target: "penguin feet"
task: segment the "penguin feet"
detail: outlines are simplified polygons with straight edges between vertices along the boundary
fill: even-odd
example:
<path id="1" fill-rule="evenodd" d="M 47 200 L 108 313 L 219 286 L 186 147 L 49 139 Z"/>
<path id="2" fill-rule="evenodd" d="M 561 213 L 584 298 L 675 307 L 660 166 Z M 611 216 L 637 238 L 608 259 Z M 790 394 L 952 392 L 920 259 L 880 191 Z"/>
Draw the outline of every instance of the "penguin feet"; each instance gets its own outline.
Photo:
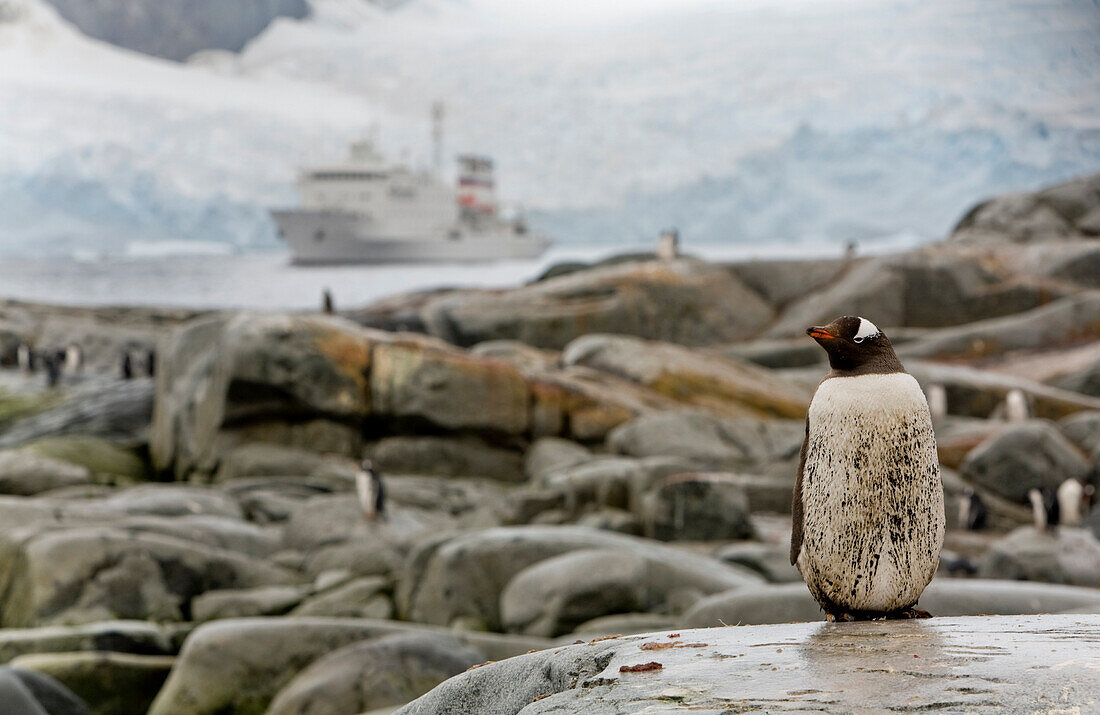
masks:
<path id="1" fill-rule="evenodd" d="M 914 607 L 909 607 L 891 613 L 886 617 L 889 619 L 920 619 L 933 618 L 932 614 L 927 611 L 921 610 Z"/>
<path id="2" fill-rule="evenodd" d="M 830 623 L 839 622 L 853 622 L 857 620 L 857 618 L 851 614 L 846 612 L 836 613 L 828 612 L 826 615 L 826 621 Z"/>

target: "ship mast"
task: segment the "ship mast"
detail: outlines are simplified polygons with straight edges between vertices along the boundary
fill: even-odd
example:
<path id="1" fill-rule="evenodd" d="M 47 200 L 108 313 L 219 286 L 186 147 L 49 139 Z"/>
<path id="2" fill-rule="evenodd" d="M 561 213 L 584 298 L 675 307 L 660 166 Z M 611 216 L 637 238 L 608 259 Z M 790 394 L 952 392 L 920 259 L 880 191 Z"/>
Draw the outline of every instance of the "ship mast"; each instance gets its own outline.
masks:
<path id="1" fill-rule="evenodd" d="M 443 134 L 444 104 L 440 101 L 434 101 L 431 111 L 432 125 L 433 159 L 433 167 L 436 174 L 441 176 L 443 167 Z"/>

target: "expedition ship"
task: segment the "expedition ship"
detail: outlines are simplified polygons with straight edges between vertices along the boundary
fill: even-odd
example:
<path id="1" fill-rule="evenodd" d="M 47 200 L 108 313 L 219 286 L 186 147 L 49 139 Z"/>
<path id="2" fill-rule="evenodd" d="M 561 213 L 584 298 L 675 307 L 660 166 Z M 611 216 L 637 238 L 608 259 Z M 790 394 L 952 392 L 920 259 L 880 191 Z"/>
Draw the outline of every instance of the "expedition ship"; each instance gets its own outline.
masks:
<path id="1" fill-rule="evenodd" d="M 495 194 L 492 161 L 485 157 L 459 156 L 457 188 L 446 185 L 434 172 L 412 170 L 406 165 L 388 165 L 367 140 L 352 144 L 348 158 L 344 163 L 307 169 L 300 174 L 298 185 L 302 208 L 271 211 L 281 235 L 292 251 L 294 264 L 435 262 L 466 262 L 537 258 L 550 246 L 551 240 L 530 233 L 522 219 L 506 220 L 500 216 Z M 437 127 L 437 167 L 439 152 Z"/>

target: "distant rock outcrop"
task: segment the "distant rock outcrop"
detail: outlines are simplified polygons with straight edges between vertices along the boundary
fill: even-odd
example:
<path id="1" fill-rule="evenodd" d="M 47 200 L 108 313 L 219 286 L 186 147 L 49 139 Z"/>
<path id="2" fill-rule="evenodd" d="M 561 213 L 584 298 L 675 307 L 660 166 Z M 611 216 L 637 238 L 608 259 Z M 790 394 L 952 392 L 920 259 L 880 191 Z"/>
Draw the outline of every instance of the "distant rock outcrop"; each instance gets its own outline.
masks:
<path id="1" fill-rule="evenodd" d="M 155 0 L 48 0 L 63 17 L 89 36 L 122 47 L 151 55 L 182 61 L 199 50 L 212 49 L 239 50 L 277 17 L 304 18 L 309 12 L 309 3 L 305 0 L 237 0 L 231 3 L 220 0 L 187 0 L 171 2 Z"/>
<path id="2" fill-rule="evenodd" d="M 952 235 L 953 241 L 976 242 L 1005 239 L 1018 243 L 1029 243 L 1045 241 L 1100 237 L 1100 174 L 1094 174 L 1031 193 L 1016 193 L 995 197 L 973 207 L 957 224 Z"/>

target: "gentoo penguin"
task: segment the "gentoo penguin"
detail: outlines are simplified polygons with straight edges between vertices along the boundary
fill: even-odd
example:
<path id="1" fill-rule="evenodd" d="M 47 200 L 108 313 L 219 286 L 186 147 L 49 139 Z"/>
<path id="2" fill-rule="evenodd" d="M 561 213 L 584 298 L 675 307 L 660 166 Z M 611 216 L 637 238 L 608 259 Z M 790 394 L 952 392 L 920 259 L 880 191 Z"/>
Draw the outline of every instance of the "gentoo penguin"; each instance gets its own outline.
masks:
<path id="1" fill-rule="evenodd" d="M 82 370 L 83 364 L 83 354 L 79 345 L 73 343 L 68 345 L 65 351 L 65 358 L 64 363 L 66 371 L 70 374 L 77 374 Z"/>
<path id="2" fill-rule="evenodd" d="M 1059 508 L 1059 521 L 1061 525 L 1077 527 L 1081 525 L 1087 515 L 1092 493 L 1092 486 L 1086 486 L 1080 481 L 1074 478 L 1068 478 L 1059 487 L 1056 494 Z"/>
<path id="3" fill-rule="evenodd" d="M 1053 531 L 1061 523 L 1060 505 L 1056 493 L 1046 485 L 1038 488 L 1033 488 L 1028 491 L 1028 498 L 1032 506 L 1034 523 L 1035 527 L 1040 530 L 1048 530 Z"/>
<path id="4" fill-rule="evenodd" d="M 927 402 L 916 380 L 904 370 L 886 335 L 867 318 L 844 316 L 825 326 L 808 328 L 807 333 L 825 349 L 832 369 L 818 387 L 810 404 L 793 498 L 791 559 L 829 620 L 929 617 L 914 606 L 937 569 L 945 528 L 944 502 L 934 434 Z"/>
<path id="5" fill-rule="evenodd" d="M 59 383 L 61 374 L 62 364 L 61 360 L 57 354 L 50 354 L 45 359 L 45 364 L 47 375 L 47 386 L 54 389 Z"/>
<path id="6" fill-rule="evenodd" d="M 356 473 L 356 487 L 358 496 L 365 518 L 369 521 L 373 521 L 379 518 L 385 518 L 385 490 L 380 476 L 374 468 L 370 460 L 364 460 L 361 464 L 360 470 Z"/>
<path id="7" fill-rule="evenodd" d="M 30 346 L 25 343 L 20 343 L 17 349 L 17 358 L 18 366 L 24 374 L 29 374 L 34 372 L 34 356 Z"/>
<path id="8" fill-rule="evenodd" d="M 326 288 L 323 290 L 322 301 L 322 312 L 325 314 L 334 314 L 334 302 L 332 294 L 330 290 Z"/>
<path id="9" fill-rule="evenodd" d="M 942 384 L 931 384 L 927 391 L 927 400 L 931 416 L 935 419 L 939 419 L 945 417 L 948 411 L 946 390 Z"/>
<path id="10" fill-rule="evenodd" d="M 1009 422 L 1019 422 L 1026 421 L 1030 416 L 1030 408 L 1027 397 L 1023 391 L 1015 387 L 1007 393 L 1005 403 L 1005 420 Z"/>
<path id="11" fill-rule="evenodd" d="M 121 375 L 123 380 L 130 380 L 134 376 L 132 359 L 129 351 L 123 353 L 121 368 Z"/>
<path id="12" fill-rule="evenodd" d="M 977 531 L 984 528 L 988 514 L 987 508 L 981 498 L 973 489 L 967 488 L 959 498 L 959 524 L 963 529 Z"/>

